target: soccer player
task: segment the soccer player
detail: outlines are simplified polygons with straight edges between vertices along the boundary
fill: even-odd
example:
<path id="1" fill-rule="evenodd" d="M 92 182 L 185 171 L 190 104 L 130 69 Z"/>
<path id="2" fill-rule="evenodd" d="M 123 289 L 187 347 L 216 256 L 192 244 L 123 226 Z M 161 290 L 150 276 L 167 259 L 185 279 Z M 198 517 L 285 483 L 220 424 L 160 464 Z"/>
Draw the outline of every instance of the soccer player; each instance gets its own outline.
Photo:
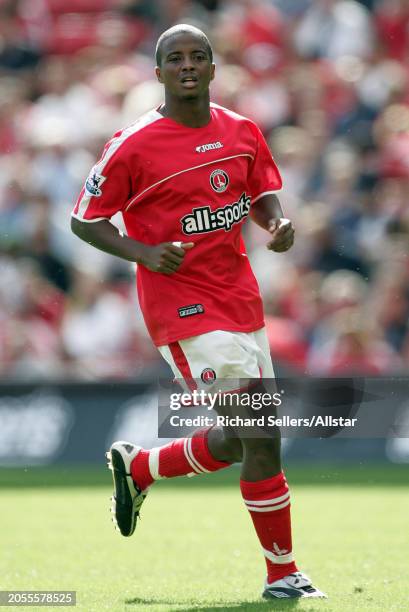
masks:
<path id="1" fill-rule="evenodd" d="M 294 232 L 291 222 L 285 219 L 276 193 L 282 186 L 281 177 L 260 130 L 251 120 L 210 102 L 209 87 L 215 73 L 211 46 L 204 32 L 182 23 L 164 32 L 158 40 L 156 51 L 156 77 L 164 85 L 165 101 L 161 106 L 139 118 L 134 124 L 118 132 L 106 145 L 100 159 L 92 169 L 72 213 L 72 231 L 94 247 L 137 264 L 137 286 L 140 303 L 149 333 L 177 379 L 184 379 L 190 390 L 201 385 L 210 389 L 217 381 L 274 379 L 258 286 L 249 264 L 241 235 L 241 228 L 248 216 L 269 233 L 267 248 L 282 253 L 293 245 Z M 235 436 L 219 426 L 195 431 L 191 438 L 178 439 L 165 446 L 146 450 L 128 442 L 115 442 L 108 453 L 114 480 L 113 512 L 121 535 L 130 536 L 134 531 L 141 506 L 154 481 L 164 478 L 212 472 L 227 467 L 234 462 L 242 462 L 240 486 L 266 560 L 267 576 L 263 592 L 264 598 L 320 597 L 324 596 L 295 565 L 292 550 L 289 489 L 280 463 L 280 441 L 278 437 L 249 438 L 241 431 Z M 109 219 L 118 212 L 122 213 L 127 235 L 121 234 Z"/>

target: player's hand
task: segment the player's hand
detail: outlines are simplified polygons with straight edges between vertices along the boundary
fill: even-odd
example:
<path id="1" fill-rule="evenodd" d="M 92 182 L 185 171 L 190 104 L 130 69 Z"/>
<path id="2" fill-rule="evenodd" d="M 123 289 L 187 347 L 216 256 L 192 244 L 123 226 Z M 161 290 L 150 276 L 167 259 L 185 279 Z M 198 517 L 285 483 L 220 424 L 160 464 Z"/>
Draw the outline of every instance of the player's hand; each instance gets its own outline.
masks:
<path id="1" fill-rule="evenodd" d="M 267 247 L 270 250 L 277 252 L 285 252 L 293 245 L 295 232 L 291 220 L 284 218 L 271 220 L 268 230 L 273 238 L 268 242 Z"/>
<path id="2" fill-rule="evenodd" d="M 189 250 L 195 246 L 192 242 L 188 243 L 178 242 L 168 242 L 153 246 L 147 246 L 145 255 L 142 262 L 143 265 L 152 271 L 169 275 L 175 273 L 181 265 L 184 259 L 187 250 Z"/>

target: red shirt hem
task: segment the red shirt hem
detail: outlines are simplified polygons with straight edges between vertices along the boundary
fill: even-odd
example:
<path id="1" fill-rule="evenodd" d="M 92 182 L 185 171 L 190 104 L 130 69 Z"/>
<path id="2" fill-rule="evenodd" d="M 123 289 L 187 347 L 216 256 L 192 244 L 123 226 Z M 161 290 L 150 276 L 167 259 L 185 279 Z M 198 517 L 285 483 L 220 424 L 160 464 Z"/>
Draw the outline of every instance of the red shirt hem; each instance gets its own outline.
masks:
<path id="1" fill-rule="evenodd" d="M 194 333 L 179 334 L 167 336 L 158 340 L 151 339 L 156 347 L 167 345 L 173 342 L 176 342 L 197 336 L 214 331 L 224 331 L 233 332 L 250 333 L 258 330 L 265 327 L 265 322 L 264 320 L 251 326 L 244 326 L 232 325 L 232 327 L 221 326 L 217 327 L 213 325 L 203 329 Z"/>

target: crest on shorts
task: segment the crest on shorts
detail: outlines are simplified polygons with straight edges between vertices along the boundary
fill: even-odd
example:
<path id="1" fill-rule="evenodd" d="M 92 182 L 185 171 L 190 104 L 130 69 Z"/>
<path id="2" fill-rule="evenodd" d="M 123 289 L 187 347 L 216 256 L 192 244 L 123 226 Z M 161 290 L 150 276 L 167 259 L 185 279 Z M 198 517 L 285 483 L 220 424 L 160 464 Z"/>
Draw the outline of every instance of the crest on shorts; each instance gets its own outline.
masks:
<path id="1" fill-rule="evenodd" d="M 212 187 L 214 191 L 220 193 L 224 192 L 227 188 L 229 184 L 229 176 L 224 170 L 218 169 L 212 172 L 210 176 L 210 182 Z"/>
<path id="2" fill-rule="evenodd" d="M 85 186 L 85 193 L 89 196 L 98 197 L 102 195 L 101 186 L 106 179 L 107 178 L 99 174 L 93 168 L 86 181 Z"/>
<path id="3" fill-rule="evenodd" d="M 201 375 L 201 379 L 204 383 L 209 385 L 213 384 L 216 380 L 216 371 L 211 368 L 206 368 L 202 371 Z"/>

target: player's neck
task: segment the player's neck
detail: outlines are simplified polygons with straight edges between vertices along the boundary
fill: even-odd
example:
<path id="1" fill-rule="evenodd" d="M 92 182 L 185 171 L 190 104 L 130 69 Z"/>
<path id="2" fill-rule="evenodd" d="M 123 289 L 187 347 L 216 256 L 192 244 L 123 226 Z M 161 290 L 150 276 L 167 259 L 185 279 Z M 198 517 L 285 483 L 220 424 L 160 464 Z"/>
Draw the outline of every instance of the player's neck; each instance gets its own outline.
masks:
<path id="1" fill-rule="evenodd" d="M 196 128 L 205 126 L 211 121 L 210 104 L 209 97 L 198 99 L 186 100 L 174 99 L 169 96 L 165 96 L 165 105 L 159 111 L 162 115 L 188 127 Z"/>

